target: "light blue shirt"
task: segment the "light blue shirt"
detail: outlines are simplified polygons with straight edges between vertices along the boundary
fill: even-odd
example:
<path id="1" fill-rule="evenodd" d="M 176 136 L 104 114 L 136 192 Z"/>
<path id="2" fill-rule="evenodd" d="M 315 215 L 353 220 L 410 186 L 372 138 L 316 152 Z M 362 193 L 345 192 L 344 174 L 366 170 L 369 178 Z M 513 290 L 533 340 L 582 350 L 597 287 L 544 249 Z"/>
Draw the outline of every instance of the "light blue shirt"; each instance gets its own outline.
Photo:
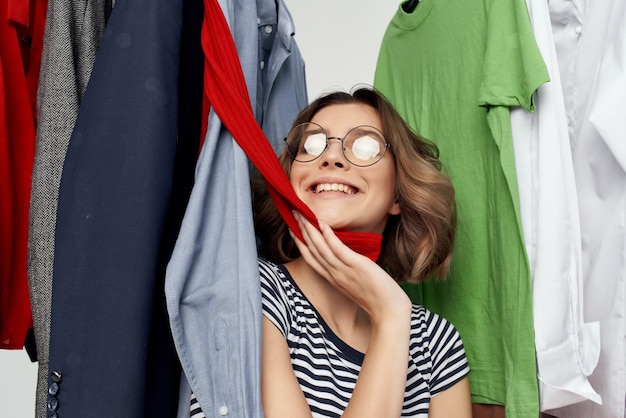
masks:
<path id="1" fill-rule="evenodd" d="M 195 183 L 166 275 L 165 290 L 173 337 L 183 370 L 178 416 L 188 418 L 191 390 L 195 394 L 206 417 L 242 417 L 259 418 L 263 416 L 260 395 L 261 297 L 255 238 L 252 217 L 248 159 L 214 113 L 210 112 L 208 130 L 196 169 Z M 295 31 L 292 19 L 282 0 L 219 0 L 234 37 L 255 115 L 275 151 L 279 151 L 282 141 L 299 110 L 308 104 L 303 59 L 293 37 Z"/>

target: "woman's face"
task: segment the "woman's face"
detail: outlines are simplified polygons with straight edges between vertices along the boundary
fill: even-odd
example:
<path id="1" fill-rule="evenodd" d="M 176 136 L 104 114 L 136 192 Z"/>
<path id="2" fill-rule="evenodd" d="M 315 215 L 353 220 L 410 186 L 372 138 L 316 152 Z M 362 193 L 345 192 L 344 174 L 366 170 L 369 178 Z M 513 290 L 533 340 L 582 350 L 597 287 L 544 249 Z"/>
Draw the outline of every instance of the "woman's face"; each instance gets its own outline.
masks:
<path id="1" fill-rule="evenodd" d="M 389 214 L 400 214 L 400 208 L 395 197 L 396 175 L 393 154 L 387 150 L 381 160 L 370 166 L 362 167 L 351 164 L 344 155 L 341 148 L 343 142 L 334 138 L 330 138 L 326 150 L 315 160 L 308 162 L 293 161 L 290 172 L 290 181 L 298 197 L 315 213 L 316 217 L 336 230 L 383 233 Z M 382 124 L 379 116 L 374 108 L 361 104 L 339 104 L 326 107 L 317 112 L 311 121 L 323 127 L 327 137 L 344 138 L 350 129 L 363 125 L 373 126 L 382 132 Z"/>

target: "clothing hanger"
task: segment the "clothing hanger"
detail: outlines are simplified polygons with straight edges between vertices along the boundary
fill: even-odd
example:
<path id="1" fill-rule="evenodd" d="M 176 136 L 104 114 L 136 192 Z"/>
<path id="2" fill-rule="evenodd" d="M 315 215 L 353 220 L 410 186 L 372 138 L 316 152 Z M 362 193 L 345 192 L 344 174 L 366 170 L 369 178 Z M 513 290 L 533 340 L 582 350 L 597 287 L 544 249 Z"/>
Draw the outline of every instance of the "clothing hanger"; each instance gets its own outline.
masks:
<path id="1" fill-rule="evenodd" d="M 418 5 L 419 4 L 419 0 L 409 0 L 402 4 L 402 9 L 407 13 L 412 13 Z"/>

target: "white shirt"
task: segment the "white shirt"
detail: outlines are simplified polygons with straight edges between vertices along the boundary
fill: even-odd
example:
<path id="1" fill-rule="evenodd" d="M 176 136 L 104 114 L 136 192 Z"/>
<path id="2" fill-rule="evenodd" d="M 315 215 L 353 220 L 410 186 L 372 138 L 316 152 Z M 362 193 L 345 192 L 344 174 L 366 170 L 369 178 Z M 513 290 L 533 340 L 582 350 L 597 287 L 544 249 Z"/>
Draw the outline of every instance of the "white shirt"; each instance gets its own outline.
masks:
<path id="1" fill-rule="evenodd" d="M 626 380 L 626 326 L 624 322 L 626 291 L 626 33 L 626 2 L 622 0 L 588 1 L 584 0 L 550 0 L 549 6 L 562 83 L 579 205 L 581 233 L 584 306 L 584 322 L 600 322 L 601 347 L 598 365 L 589 377 L 589 382 L 602 398 L 602 405 L 587 401 L 550 411 L 554 416 L 572 418 L 612 418 L 625 416 Z"/>
<path id="2" fill-rule="evenodd" d="M 583 281 L 581 239 L 577 196 L 561 81 L 547 3 L 542 0 L 527 0 L 534 34 L 552 81 L 541 85 L 534 96 L 536 109 L 532 114 L 521 108 L 512 110 L 511 117 L 520 200 L 522 223 L 533 283 L 533 309 L 541 411 L 556 408 L 587 400 L 600 403 L 600 397 L 588 382 L 588 376 L 597 365 L 600 347 L 599 323 L 583 323 Z"/>

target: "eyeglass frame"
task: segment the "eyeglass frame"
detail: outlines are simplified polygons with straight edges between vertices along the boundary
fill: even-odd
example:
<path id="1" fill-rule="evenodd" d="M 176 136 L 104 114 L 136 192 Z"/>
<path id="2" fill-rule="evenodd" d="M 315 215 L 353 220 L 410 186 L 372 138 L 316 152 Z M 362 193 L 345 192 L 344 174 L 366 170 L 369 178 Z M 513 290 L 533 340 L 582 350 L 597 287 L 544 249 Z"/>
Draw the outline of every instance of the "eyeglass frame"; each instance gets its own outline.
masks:
<path id="1" fill-rule="evenodd" d="M 329 147 L 329 140 L 334 139 L 340 141 L 342 154 L 347 162 L 357 167 L 369 167 L 381 161 L 384 157 L 387 151 L 392 146 L 387 141 L 382 131 L 374 126 L 368 125 L 359 125 L 349 129 L 343 137 L 333 136 L 328 136 L 324 127 L 314 122 L 302 122 L 292 128 L 283 140 L 285 144 L 285 149 L 287 153 L 292 159 L 294 161 L 305 163 L 312 162 L 321 157 Z M 370 128 L 380 133 L 380 136 L 384 143 L 383 151 L 377 160 L 369 164 L 363 165 L 357 164 L 351 161 L 346 154 L 346 149 L 344 146 L 344 140 L 353 130 L 363 127 Z M 292 132 L 304 125 L 315 125 L 319 127 L 326 138 L 324 148 L 320 154 L 313 158 L 305 161 L 299 160 L 291 153 L 287 142 Z"/>

